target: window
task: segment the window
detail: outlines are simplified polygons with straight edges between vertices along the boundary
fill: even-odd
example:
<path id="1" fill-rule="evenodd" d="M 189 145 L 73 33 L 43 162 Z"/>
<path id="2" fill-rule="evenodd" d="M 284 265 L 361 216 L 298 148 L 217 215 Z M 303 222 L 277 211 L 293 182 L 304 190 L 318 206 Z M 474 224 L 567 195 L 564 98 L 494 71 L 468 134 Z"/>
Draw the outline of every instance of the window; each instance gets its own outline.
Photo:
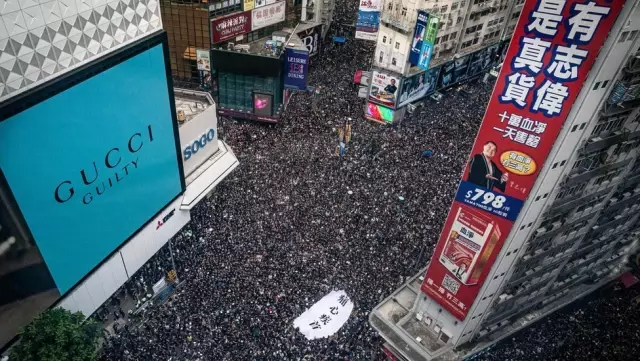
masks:
<path id="1" fill-rule="evenodd" d="M 393 9 L 393 4 L 391 1 L 388 5 L 388 10 L 392 11 Z"/>
<path id="2" fill-rule="evenodd" d="M 475 38 L 472 43 L 474 45 L 478 43 L 479 42 L 479 38 Z"/>
<path id="3" fill-rule="evenodd" d="M 397 65 L 396 62 L 396 58 L 394 58 L 396 57 L 392 58 L 392 65 L 396 66 Z"/>
<path id="4" fill-rule="evenodd" d="M 451 6 L 451 10 L 453 11 L 457 9 L 458 7 L 458 3 L 453 3 Z"/>
<path id="5" fill-rule="evenodd" d="M 578 126 L 579 125 L 574 125 L 571 130 L 571 132 L 575 132 L 577 130 Z M 557 162 L 554 166 L 554 169 L 556 164 L 557 166 Z"/>
<path id="6" fill-rule="evenodd" d="M 564 161 L 561 161 L 560 166 L 564 166 L 566 164 L 566 160 L 562 160 Z"/>
<path id="7" fill-rule="evenodd" d="M 384 44 L 386 44 L 387 38 L 387 36 L 383 36 L 382 40 Z"/>
<path id="8" fill-rule="evenodd" d="M 602 88 L 605 88 L 607 85 L 609 81 L 610 80 L 607 80 L 602 83 Z"/>
<path id="9" fill-rule="evenodd" d="M 456 38 L 457 34 L 457 32 L 454 32 L 449 35 L 450 39 L 452 39 L 452 40 Z"/>
<path id="10" fill-rule="evenodd" d="M 435 45 L 439 44 L 441 39 L 440 37 L 437 37 L 434 44 Z"/>
<path id="11" fill-rule="evenodd" d="M 597 90 L 599 88 L 600 84 L 600 82 L 596 82 L 594 85 L 593 90 Z"/>
<path id="12" fill-rule="evenodd" d="M 379 57 L 379 63 L 382 63 L 383 62 L 383 58 L 384 54 L 383 52 L 380 52 Z"/>
<path id="13" fill-rule="evenodd" d="M 620 37 L 618 42 L 621 43 L 625 41 L 626 41 L 627 38 L 629 34 L 629 32 L 627 31 L 624 32 L 623 31 Z"/>
<path id="14" fill-rule="evenodd" d="M 583 130 L 585 128 L 586 124 L 587 123 L 582 123 L 580 126 L 580 130 Z"/>
<path id="15" fill-rule="evenodd" d="M 448 8 L 448 5 L 444 5 L 446 6 L 442 6 L 441 11 L 443 13 L 447 12 Z"/>
<path id="16" fill-rule="evenodd" d="M 401 43 L 397 42 L 395 44 L 395 49 L 400 49 L 400 44 Z"/>
<path id="17" fill-rule="evenodd" d="M 407 10 L 409 10 L 405 7 L 403 7 L 402 10 L 401 15 L 406 17 L 407 13 Z"/>
<path id="18" fill-rule="evenodd" d="M 633 41 L 636 39 L 639 31 L 637 30 L 635 30 L 631 32 L 628 40 Z"/>

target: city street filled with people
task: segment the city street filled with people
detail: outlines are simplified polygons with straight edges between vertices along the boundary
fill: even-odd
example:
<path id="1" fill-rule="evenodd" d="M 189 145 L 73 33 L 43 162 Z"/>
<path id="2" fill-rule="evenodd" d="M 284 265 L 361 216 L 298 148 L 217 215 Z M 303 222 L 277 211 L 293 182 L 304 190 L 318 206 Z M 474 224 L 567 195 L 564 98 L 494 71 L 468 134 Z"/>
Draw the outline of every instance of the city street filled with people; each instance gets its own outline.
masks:
<path id="1" fill-rule="evenodd" d="M 478 80 L 446 92 L 440 101 L 428 99 L 399 125 L 382 125 L 363 118 L 364 99 L 359 99 L 352 80 L 355 70 L 369 70 L 373 43 L 350 39 L 343 45 L 325 44 L 324 50 L 311 66 L 309 84 L 319 92 L 294 94 L 279 125 L 220 119 L 220 135 L 238 157 L 240 164 L 192 214 L 191 222 L 171 241 L 181 285 L 167 302 L 135 320 L 114 302 L 115 310 L 103 315 L 105 321 L 118 318 L 129 319 L 129 324 L 108 332 L 100 358 L 105 361 L 152 360 L 174 361 L 305 360 L 382 360 L 381 340 L 367 322 L 371 309 L 427 264 L 436 243 L 494 84 Z M 638 291 L 619 290 L 548 318 L 512 337 L 476 359 L 481 360 L 637 360 L 640 338 L 640 308 L 632 302 Z M 349 320 L 334 336 L 309 341 L 292 326 L 295 318 L 332 290 L 345 290 L 355 305 Z M 141 302 L 150 286 L 172 268 L 168 250 L 163 249 L 118 296 Z M 354 23 L 356 4 L 351 0 L 338 3 L 334 23 Z M 342 157 L 336 154 L 339 141 L 338 131 L 348 120 L 353 132 Z"/>

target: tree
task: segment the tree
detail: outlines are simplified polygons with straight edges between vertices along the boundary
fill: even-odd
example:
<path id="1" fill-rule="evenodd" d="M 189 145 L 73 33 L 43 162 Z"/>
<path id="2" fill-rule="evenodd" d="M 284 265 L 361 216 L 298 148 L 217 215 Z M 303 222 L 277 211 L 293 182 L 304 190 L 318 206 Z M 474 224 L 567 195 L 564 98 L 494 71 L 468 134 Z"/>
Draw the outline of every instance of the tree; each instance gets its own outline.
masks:
<path id="1" fill-rule="evenodd" d="M 81 312 L 72 313 L 61 308 L 55 308 L 42 313 L 35 318 L 33 322 L 21 330 L 19 343 L 12 348 L 10 361 L 59 361 L 63 360 L 72 361 L 88 361 L 95 360 L 97 351 L 98 340 L 100 335 L 100 326 L 94 321 L 90 319 L 85 321 L 84 317 Z"/>

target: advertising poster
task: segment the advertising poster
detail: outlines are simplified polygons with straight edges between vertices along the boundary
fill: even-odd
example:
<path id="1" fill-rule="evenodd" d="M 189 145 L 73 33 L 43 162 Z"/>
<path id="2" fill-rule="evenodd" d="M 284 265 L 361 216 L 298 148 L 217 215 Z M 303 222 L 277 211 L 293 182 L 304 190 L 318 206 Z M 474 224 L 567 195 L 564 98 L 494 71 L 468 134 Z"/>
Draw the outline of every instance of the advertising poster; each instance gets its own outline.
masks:
<path id="1" fill-rule="evenodd" d="M 455 61 L 450 61 L 440 66 L 440 71 L 438 81 L 436 88 L 437 90 L 443 89 L 453 84 L 454 84 L 454 79 Z"/>
<path id="2" fill-rule="evenodd" d="M 438 31 L 439 21 L 437 17 L 429 15 L 427 23 L 427 29 L 422 44 L 419 60 L 417 65 L 421 68 L 425 70 L 429 68 L 430 61 L 433 54 L 433 50 Z"/>
<path id="3" fill-rule="evenodd" d="M 417 21 L 415 26 L 408 61 L 413 65 L 418 65 L 420 58 L 422 47 L 423 40 L 425 36 L 426 32 L 427 25 L 428 15 L 425 11 L 418 10 Z"/>
<path id="4" fill-rule="evenodd" d="M 286 4 L 285 0 L 280 2 L 268 5 L 252 10 L 252 31 L 272 25 L 281 22 L 285 20 L 285 8 Z"/>
<path id="5" fill-rule="evenodd" d="M 408 104 L 416 101 L 434 92 L 438 78 L 440 67 L 436 67 L 415 75 L 409 78 L 405 78 L 402 83 L 397 108 L 400 108 Z"/>
<path id="6" fill-rule="evenodd" d="M 500 44 L 496 43 L 485 48 L 486 51 L 484 55 L 484 70 L 490 69 L 492 67 L 500 64 L 501 60 L 499 55 L 500 51 Z"/>
<path id="7" fill-rule="evenodd" d="M 0 121 L 0 167 L 60 293 L 68 291 L 183 191 L 183 180 L 180 168 L 177 135 L 174 131 L 174 119 L 169 92 L 163 45 L 158 44 L 14 115 Z M 26 138 L 33 140 L 33 146 L 17 148 Z M 82 111 L 70 111 L 69 104 L 83 104 Z M 21 149 L 19 158 L 15 156 L 15 149 Z M 64 139 L 64 147 L 60 146 L 60 139 Z"/>
<path id="8" fill-rule="evenodd" d="M 243 0 L 243 11 L 249 11 L 254 9 L 255 8 L 255 4 L 254 0 Z"/>
<path id="9" fill-rule="evenodd" d="M 384 107 L 374 103 L 368 102 L 365 116 L 370 119 L 387 123 L 393 123 L 394 113 L 392 109 Z"/>
<path id="10" fill-rule="evenodd" d="M 458 83 L 462 82 L 467 79 L 467 74 L 469 69 L 469 65 L 470 55 L 466 55 L 454 60 L 455 68 L 454 70 L 453 83 Z"/>
<path id="11" fill-rule="evenodd" d="M 207 49 L 196 49 L 197 68 L 198 70 L 200 82 L 200 87 L 206 90 L 211 89 L 211 80 L 210 55 L 210 51 Z"/>
<path id="12" fill-rule="evenodd" d="M 272 116 L 273 100 L 273 95 L 265 93 L 258 92 L 254 92 L 253 102 L 254 104 L 254 114 L 261 116 L 265 116 L 269 117 Z"/>
<path id="13" fill-rule="evenodd" d="M 398 92 L 399 78 L 388 74 L 376 71 L 372 71 L 371 89 L 369 95 L 369 100 L 391 108 L 395 108 L 396 102 L 396 97 Z"/>
<path id="14" fill-rule="evenodd" d="M 297 34 L 301 39 L 303 44 L 307 49 L 309 53 L 309 57 L 312 58 L 318 55 L 320 51 L 321 41 L 320 43 L 320 38 L 321 26 L 315 26 L 315 27 L 302 31 Z"/>
<path id="15" fill-rule="evenodd" d="M 286 50 L 284 87 L 289 89 L 302 90 L 306 90 L 306 78 L 308 70 L 309 54 L 306 50 L 299 50 L 288 48 Z"/>
<path id="16" fill-rule="evenodd" d="M 569 0 L 544 6 L 545 2 L 526 0 L 510 45 L 460 183 L 422 286 L 422 291 L 435 300 L 458 319 L 463 320 L 466 316 L 495 261 L 552 147 L 593 64 L 625 1 L 589 1 Z M 572 62 L 565 61 L 569 55 Z M 535 52 L 537 59 L 531 57 Z"/>
<path id="17" fill-rule="evenodd" d="M 212 44 L 214 44 L 235 38 L 235 37 L 252 31 L 252 19 L 251 12 L 247 11 L 219 18 L 211 19 L 211 34 Z"/>
<path id="18" fill-rule="evenodd" d="M 471 54 L 470 55 L 470 60 L 468 73 L 467 75 L 469 79 L 477 75 L 482 73 L 485 69 L 485 59 L 489 57 L 485 56 L 488 52 L 488 48 L 484 48 Z"/>
<path id="19" fill-rule="evenodd" d="M 358 11 L 358 18 L 356 24 L 356 31 L 355 38 L 365 40 L 376 41 L 379 27 L 379 19 L 382 6 L 382 0 L 360 0 Z"/>

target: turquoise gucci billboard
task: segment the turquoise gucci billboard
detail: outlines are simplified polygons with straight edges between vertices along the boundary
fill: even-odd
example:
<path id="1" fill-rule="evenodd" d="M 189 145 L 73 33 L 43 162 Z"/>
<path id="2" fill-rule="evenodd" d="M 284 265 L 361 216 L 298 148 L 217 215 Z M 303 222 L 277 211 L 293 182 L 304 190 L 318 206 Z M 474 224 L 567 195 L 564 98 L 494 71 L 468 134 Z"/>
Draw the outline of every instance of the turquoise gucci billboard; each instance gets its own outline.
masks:
<path id="1" fill-rule="evenodd" d="M 168 79 L 165 52 L 165 35 L 161 33 L 142 45 L 137 45 L 83 69 L 36 92 L 40 99 L 10 114 L 11 105 L 5 106 L 0 123 L 0 169 L 61 295 L 67 292 L 184 190 L 171 86 Z"/>

